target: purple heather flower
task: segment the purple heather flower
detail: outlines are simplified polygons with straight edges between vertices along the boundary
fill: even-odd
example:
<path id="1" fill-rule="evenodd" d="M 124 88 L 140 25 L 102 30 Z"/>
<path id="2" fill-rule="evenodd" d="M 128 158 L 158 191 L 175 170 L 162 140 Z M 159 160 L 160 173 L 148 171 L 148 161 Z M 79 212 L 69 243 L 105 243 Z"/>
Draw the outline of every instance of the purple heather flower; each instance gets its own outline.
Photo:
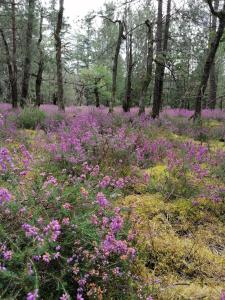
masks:
<path id="1" fill-rule="evenodd" d="M 225 291 L 222 291 L 220 298 L 220 300 L 225 300 Z"/>
<path id="2" fill-rule="evenodd" d="M 69 300 L 70 298 L 69 294 L 65 293 L 60 297 L 60 300 Z"/>
<path id="3" fill-rule="evenodd" d="M 83 296 L 82 295 L 78 293 L 77 296 L 76 300 L 77 299 L 78 300 L 84 300 Z"/>
<path id="4" fill-rule="evenodd" d="M 37 289 L 33 292 L 29 292 L 27 295 L 26 300 L 36 300 L 38 297 L 38 289 Z"/>
<path id="5" fill-rule="evenodd" d="M 12 197 L 12 196 L 8 190 L 4 188 L 0 188 L 0 205 L 4 203 L 5 202 L 10 202 L 10 201 Z"/>
<path id="6" fill-rule="evenodd" d="M 3 256 L 4 260 L 9 261 L 12 259 L 12 254 L 13 254 L 11 250 L 8 250 L 3 252 Z"/>
<path id="7" fill-rule="evenodd" d="M 108 205 L 108 201 L 103 193 L 99 192 L 96 197 L 97 203 L 103 208 L 104 208 Z"/>
<path id="8" fill-rule="evenodd" d="M 110 226 L 111 230 L 115 233 L 117 233 L 122 228 L 124 221 L 122 217 L 118 215 L 119 216 L 115 216 L 112 220 Z"/>

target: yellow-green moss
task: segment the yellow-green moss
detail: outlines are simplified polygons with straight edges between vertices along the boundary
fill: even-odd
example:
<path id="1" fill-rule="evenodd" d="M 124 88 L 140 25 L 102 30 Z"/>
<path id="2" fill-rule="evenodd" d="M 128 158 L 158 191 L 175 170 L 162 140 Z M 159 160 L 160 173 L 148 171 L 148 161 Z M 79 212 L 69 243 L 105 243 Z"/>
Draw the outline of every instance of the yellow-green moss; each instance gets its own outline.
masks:
<path id="1" fill-rule="evenodd" d="M 198 207 L 192 205 L 191 201 L 184 199 L 178 199 L 172 202 L 165 202 L 160 194 L 145 194 L 143 195 L 135 195 L 129 196 L 121 200 L 122 204 L 131 209 L 129 217 L 137 233 L 137 243 L 139 250 L 140 256 L 137 267 L 139 274 L 145 278 L 150 278 L 157 275 L 161 282 L 159 291 L 157 293 L 159 299 L 219 299 L 220 292 L 225 286 L 225 251 L 222 246 L 225 245 L 225 232 L 223 224 L 214 214 L 213 211 L 208 210 L 208 199 L 202 199 Z M 161 167 L 157 168 L 158 175 L 165 170 Z"/>

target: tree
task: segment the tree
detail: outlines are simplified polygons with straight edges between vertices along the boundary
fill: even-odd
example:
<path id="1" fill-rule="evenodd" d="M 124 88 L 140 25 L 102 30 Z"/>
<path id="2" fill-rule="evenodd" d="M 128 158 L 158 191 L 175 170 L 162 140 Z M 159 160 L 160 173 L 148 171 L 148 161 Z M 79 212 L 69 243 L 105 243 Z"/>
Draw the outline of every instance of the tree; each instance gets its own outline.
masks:
<path id="1" fill-rule="evenodd" d="M 37 73 L 35 89 L 36 91 L 36 102 L 35 104 L 39 107 L 41 104 L 41 88 L 43 76 L 44 66 L 44 58 L 41 44 L 42 42 L 43 36 L 42 32 L 43 28 L 43 11 L 41 8 L 40 18 L 39 37 L 37 44 L 37 46 L 39 54 L 38 69 Z"/>
<path id="2" fill-rule="evenodd" d="M 27 0 L 28 2 L 28 10 L 27 29 L 26 34 L 25 51 L 25 55 L 23 69 L 22 90 L 20 104 L 22 108 L 26 105 L 29 89 L 30 72 L 31 68 L 32 56 L 31 57 L 32 44 L 33 26 L 34 20 L 35 0 Z"/>
<path id="3" fill-rule="evenodd" d="M 213 0 L 206 0 L 206 1 L 209 6 L 211 13 L 219 19 L 219 25 L 215 36 L 212 40 L 209 47 L 207 57 L 205 62 L 201 79 L 198 89 L 196 98 L 195 103 L 195 111 L 193 117 L 195 121 L 201 117 L 202 103 L 202 99 L 204 95 L 207 85 L 208 80 L 215 56 L 220 43 L 220 41 L 223 35 L 225 26 L 225 0 L 224 1 L 222 10 L 216 11 L 213 6 L 212 1 Z"/>
<path id="4" fill-rule="evenodd" d="M 215 109 L 216 105 L 217 91 L 217 87 L 216 70 L 216 66 L 215 59 L 214 59 L 212 64 L 210 73 L 209 82 L 209 94 L 208 105 L 211 109 Z M 209 43 L 213 38 L 215 36 L 217 27 L 217 17 L 214 15 L 212 15 L 212 21 L 210 33 L 210 36 Z M 219 7 L 219 0 L 214 0 L 214 9 L 217 11 Z"/>
<path id="5" fill-rule="evenodd" d="M 121 45 L 124 38 L 124 22 L 120 20 L 117 20 L 113 22 L 119 24 L 119 27 L 118 35 L 115 52 L 113 60 L 112 75 L 112 94 L 111 98 L 109 102 L 109 112 L 112 113 L 113 111 L 113 107 L 115 103 L 116 97 L 116 91 L 117 77 L 118 61 L 120 50 Z"/>
<path id="6" fill-rule="evenodd" d="M 57 97 L 59 109 L 60 110 L 64 111 L 65 109 L 64 96 L 63 80 L 62 53 L 62 48 L 61 33 L 63 22 L 64 1 L 65 0 L 59 0 L 59 9 L 57 17 L 57 23 L 55 32 L 54 36 L 55 36 L 56 59 L 57 71 Z"/>
<path id="7" fill-rule="evenodd" d="M 158 16 L 157 25 L 157 45 L 156 66 L 155 81 L 153 102 L 152 117 L 155 118 L 159 116 L 160 110 L 162 107 L 162 100 L 163 86 L 165 67 L 166 58 L 168 47 L 169 32 L 171 15 L 170 17 L 171 11 L 171 0 L 167 0 L 167 11 L 165 27 L 164 31 L 163 42 L 162 41 L 162 2 L 164 1 L 159 0 Z"/>
<path id="8" fill-rule="evenodd" d="M 156 41 L 156 61 L 155 80 L 154 89 L 153 100 L 152 117 L 155 118 L 159 116 L 160 106 L 161 102 L 160 95 L 160 87 L 161 85 L 160 80 L 162 80 L 162 60 L 161 62 L 162 56 L 162 12 L 163 0 L 158 0 L 158 9 L 157 22 Z"/>
<path id="9" fill-rule="evenodd" d="M 112 82 L 111 81 L 110 70 L 105 66 L 101 65 L 97 64 L 99 65 L 94 65 L 87 69 L 87 68 L 82 70 L 80 74 L 80 82 L 76 83 L 78 84 L 76 85 L 83 86 L 85 90 L 86 98 L 89 99 L 93 98 L 93 94 L 94 95 L 95 101 L 95 106 L 98 107 L 102 104 L 106 104 L 108 97 L 110 97 L 109 88 Z"/>
<path id="10" fill-rule="evenodd" d="M 153 24 L 151 24 L 149 20 L 146 20 L 145 22 L 147 29 L 147 49 L 148 47 L 147 53 L 146 72 L 145 76 L 142 83 L 140 96 L 139 105 L 139 114 L 141 114 L 145 112 L 145 100 L 148 88 L 152 78 L 153 57 Z"/>
<path id="11" fill-rule="evenodd" d="M 18 98 L 17 79 L 17 52 L 16 33 L 16 5 L 15 0 L 12 0 L 11 2 L 12 20 L 12 36 L 13 44 L 12 59 L 13 75 L 12 90 L 12 104 L 13 108 L 17 108 L 18 102 Z"/>
<path id="12" fill-rule="evenodd" d="M 127 73 L 126 80 L 125 95 L 123 101 L 123 111 L 126 112 L 130 111 L 132 91 L 132 73 L 134 64 L 133 63 L 133 35 L 132 20 L 133 18 L 130 6 L 130 2 L 129 4 L 126 4 L 125 11 L 125 18 L 124 25 L 125 23 L 126 43 L 126 65 Z"/>
<path id="13" fill-rule="evenodd" d="M 16 11 L 15 7 L 16 5 L 14 0 L 10 1 L 10 15 L 11 21 L 12 41 L 12 56 L 10 53 L 10 47 L 7 38 L 3 29 L 1 27 L 0 32 L 2 38 L 5 50 L 6 60 L 8 69 L 9 79 L 11 91 L 12 106 L 13 108 L 17 108 L 18 97 L 17 84 L 17 68 L 16 51 L 17 47 L 16 46 Z"/>

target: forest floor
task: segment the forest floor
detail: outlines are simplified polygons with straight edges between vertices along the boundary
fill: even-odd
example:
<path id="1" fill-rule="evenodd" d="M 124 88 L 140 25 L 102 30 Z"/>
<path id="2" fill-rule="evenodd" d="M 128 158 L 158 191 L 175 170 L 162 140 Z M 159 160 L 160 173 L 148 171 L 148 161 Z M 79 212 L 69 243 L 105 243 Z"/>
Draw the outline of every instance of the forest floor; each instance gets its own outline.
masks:
<path id="1" fill-rule="evenodd" d="M 131 113 L 123 114 L 118 110 L 112 115 L 108 115 L 104 109 L 84 108 L 67 109 L 66 114 L 59 114 L 54 107 L 46 106 L 43 113 L 33 109 L 27 109 L 23 112 L 13 112 L 7 109 L 2 110 L 0 123 L 0 299 L 149 299 L 225 299 L 225 111 L 204 111 L 202 123 L 194 124 L 187 120 L 190 112 L 183 110 L 166 110 L 158 121 L 145 116 L 138 117 L 135 108 Z"/>

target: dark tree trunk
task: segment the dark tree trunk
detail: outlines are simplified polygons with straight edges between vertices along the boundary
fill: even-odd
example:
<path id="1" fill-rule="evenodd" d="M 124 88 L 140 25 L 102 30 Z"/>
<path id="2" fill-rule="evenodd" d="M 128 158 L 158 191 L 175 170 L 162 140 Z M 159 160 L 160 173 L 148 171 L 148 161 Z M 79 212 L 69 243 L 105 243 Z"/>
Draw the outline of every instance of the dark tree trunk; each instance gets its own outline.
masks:
<path id="1" fill-rule="evenodd" d="M 160 80 L 162 80 L 162 61 L 161 63 L 162 57 L 162 12 L 163 0 L 158 0 L 158 11 L 157 22 L 156 41 L 156 63 L 155 78 L 154 91 L 153 96 L 153 100 L 152 117 L 155 118 L 159 116 L 160 108 L 160 84 L 161 86 Z"/>
<path id="2" fill-rule="evenodd" d="M 127 75 L 126 90 L 126 94 L 123 103 L 123 108 L 124 112 L 126 112 L 130 111 L 131 104 L 132 88 L 132 79 L 133 61 L 133 44 L 132 33 L 130 33 L 128 37 L 128 43 L 127 56 L 128 54 L 127 61 Z"/>
<path id="3" fill-rule="evenodd" d="M 17 94 L 17 89 L 15 89 L 15 82 L 14 77 L 13 66 L 11 60 L 9 48 L 8 44 L 3 31 L 4 30 L 0 29 L 0 33 L 2 38 L 5 49 L 6 56 L 6 60 L 8 69 L 9 77 L 10 86 L 11 90 L 12 104 L 14 103 L 13 107 L 17 107 L 14 104 L 18 102 L 14 102 L 16 98 Z"/>
<path id="4" fill-rule="evenodd" d="M 57 24 L 55 32 L 55 41 L 56 55 L 57 75 L 57 99 L 59 110 L 64 111 L 65 111 L 64 95 L 63 78 L 62 56 L 62 46 L 61 35 L 60 37 L 62 27 L 63 19 L 64 4 L 64 0 L 59 0 L 59 8 L 57 20 Z"/>
<path id="5" fill-rule="evenodd" d="M 164 78 L 165 68 L 165 64 L 168 47 L 169 33 L 171 14 L 171 0 L 167 0 L 167 13 L 165 27 L 164 31 L 163 46 L 161 40 L 161 47 L 162 51 L 160 51 L 156 58 L 156 71 L 155 82 L 154 91 L 153 104 L 152 117 L 155 118 L 159 117 L 160 109 L 162 109 L 163 102 L 162 100 L 163 88 Z M 159 4 L 159 8 L 160 16 L 158 22 L 161 20 L 161 26 L 160 24 L 156 25 L 161 27 L 160 29 L 161 39 L 162 39 L 162 19 L 161 14 L 162 4 Z M 161 2 L 161 0 L 158 1 Z"/>
<path id="6" fill-rule="evenodd" d="M 41 10 L 40 23 L 39 40 L 38 39 L 37 47 L 39 52 L 39 56 L 38 69 L 36 80 L 36 106 L 40 106 L 42 101 L 41 100 L 41 93 L 42 77 L 44 69 L 44 65 L 43 52 L 41 46 L 42 38 L 43 38 L 42 34 L 43 18 L 43 14 Z"/>
<path id="7" fill-rule="evenodd" d="M 147 19 L 145 23 L 147 27 L 147 42 L 148 46 L 147 55 L 147 63 L 146 74 L 141 87 L 141 91 L 139 103 L 139 115 L 145 112 L 145 100 L 148 88 L 152 78 L 153 58 L 153 26 L 149 21 Z"/>
<path id="8" fill-rule="evenodd" d="M 162 109 L 163 103 L 163 98 L 162 100 L 163 92 L 164 77 L 165 69 L 165 64 L 167 55 L 168 47 L 169 33 L 171 17 L 171 0 L 167 0 L 167 11 L 165 29 L 164 33 L 163 48 L 163 59 L 162 74 L 162 78 L 160 81 L 160 88 L 159 92 L 160 96 L 160 109 Z"/>
<path id="9" fill-rule="evenodd" d="M 95 95 L 96 103 L 96 107 L 99 108 L 100 106 L 100 100 L 98 86 L 98 81 L 95 81 L 94 93 Z"/>
<path id="10" fill-rule="evenodd" d="M 214 58 L 210 73 L 209 82 L 209 95 L 208 104 L 209 108 L 214 109 L 215 109 L 216 105 L 217 91 L 216 69 L 216 65 L 215 60 Z M 210 41 L 209 39 L 210 43 L 216 33 L 217 23 L 217 19 L 215 15 L 212 15 L 212 22 L 210 34 Z M 214 3 L 214 9 L 217 11 L 219 7 L 219 0 L 215 0 Z"/>
<path id="11" fill-rule="evenodd" d="M 112 113 L 113 111 L 113 107 L 115 103 L 116 97 L 116 93 L 117 77 L 118 61 L 121 45 L 123 37 L 124 27 L 124 25 L 122 21 L 119 20 L 114 23 L 119 23 L 119 31 L 118 36 L 115 53 L 113 60 L 112 75 L 112 94 L 111 98 L 109 102 L 109 112 Z"/>
<path id="12" fill-rule="evenodd" d="M 17 63 L 16 54 L 17 50 L 16 37 L 16 10 L 15 5 L 16 7 L 15 0 L 12 0 L 11 4 L 12 16 L 12 42 L 13 46 L 12 55 L 13 75 L 12 92 L 12 104 L 13 108 L 17 108 L 18 104 L 18 98 L 17 79 Z"/>
<path id="13" fill-rule="evenodd" d="M 25 53 L 25 57 L 23 69 L 22 89 L 20 104 L 22 108 L 26 105 L 29 89 L 30 72 L 31 66 L 31 56 L 32 42 L 33 28 L 34 14 L 35 4 L 35 0 L 28 0 L 28 11 L 27 30 L 26 34 Z"/>
<path id="14" fill-rule="evenodd" d="M 195 120 L 201 117 L 201 113 L 202 99 L 204 95 L 207 85 L 207 83 L 212 65 L 215 58 L 216 53 L 219 46 L 220 41 L 223 35 L 225 26 L 225 17 L 219 19 L 219 26 L 215 36 L 210 45 L 210 46 L 207 57 L 204 67 L 202 76 L 200 84 L 198 88 L 197 96 L 196 98 L 195 107 L 194 120 Z"/>

